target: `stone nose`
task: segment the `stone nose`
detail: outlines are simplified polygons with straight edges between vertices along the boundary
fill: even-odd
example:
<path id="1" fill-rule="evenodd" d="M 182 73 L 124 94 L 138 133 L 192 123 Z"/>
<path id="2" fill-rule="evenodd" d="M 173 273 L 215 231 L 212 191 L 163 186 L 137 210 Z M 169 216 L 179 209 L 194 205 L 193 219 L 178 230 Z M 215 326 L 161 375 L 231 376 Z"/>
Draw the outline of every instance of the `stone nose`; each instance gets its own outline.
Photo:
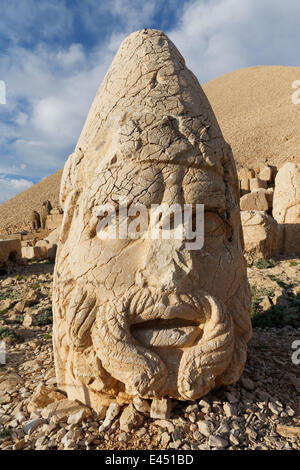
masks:
<path id="1" fill-rule="evenodd" d="M 138 282 L 144 283 L 146 281 L 149 286 L 157 287 L 163 290 L 171 290 L 175 288 L 179 288 L 187 279 L 193 270 L 193 266 L 191 254 L 185 247 L 185 240 L 171 239 L 163 240 L 159 239 L 157 240 L 147 240 L 147 253 L 144 259 L 144 264 L 138 275 L 137 283 Z"/>

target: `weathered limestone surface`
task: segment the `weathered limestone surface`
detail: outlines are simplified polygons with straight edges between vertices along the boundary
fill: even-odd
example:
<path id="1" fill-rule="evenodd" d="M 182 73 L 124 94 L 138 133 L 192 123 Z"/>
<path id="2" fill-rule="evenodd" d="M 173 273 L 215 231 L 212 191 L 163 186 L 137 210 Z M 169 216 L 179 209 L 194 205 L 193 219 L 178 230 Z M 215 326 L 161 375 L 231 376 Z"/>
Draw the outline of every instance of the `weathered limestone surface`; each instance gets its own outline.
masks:
<path id="1" fill-rule="evenodd" d="M 240 200 L 240 207 L 242 211 L 254 210 L 259 211 L 267 211 L 269 208 L 269 204 L 266 196 L 264 192 L 265 190 L 260 189 L 253 192 L 244 195 Z"/>
<path id="2" fill-rule="evenodd" d="M 44 257 L 49 259 L 51 260 L 55 260 L 55 259 L 59 237 L 59 230 L 58 228 L 54 230 L 45 238 L 46 239 L 40 240 L 36 243 L 35 247 L 40 248 L 42 251 L 43 249 Z"/>
<path id="3" fill-rule="evenodd" d="M 41 247 L 37 246 L 23 246 L 22 249 L 22 258 L 27 259 L 38 259 L 45 258 L 46 256 L 46 250 Z"/>
<path id="4" fill-rule="evenodd" d="M 9 240 L 1 240 L 0 243 L 0 267 L 6 264 L 9 259 L 12 259 L 21 258 L 21 240 L 19 239 L 13 239 Z"/>
<path id="5" fill-rule="evenodd" d="M 271 182 L 274 171 L 271 166 L 266 166 L 262 168 L 261 169 L 259 173 L 259 179 L 267 182 Z"/>
<path id="6" fill-rule="evenodd" d="M 62 179 L 60 198 L 64 214 L 57 254 L 54 285 L 54 347 L 58 385 L 66 391 L 69 399 L 77 399 L 94 408 L 99 408 L 103 402 L 120 398 L 129 402 L 133 397 L 195 399 L 217 386 L 238 381 L 246 360 L 246 346 L 251 335 L 250 296 L 242 247 L 242 230 L 240 221 L 238 180 L 231 149 L 224 139 L 210 105 L 195 76 L 187 69 L 183 58 L 169 39 L 161 31 L 145 30 L 130 35 L 122 44 L 94 100 L 75 150 L 66 163 Z M 149 238 L 106 240 L 97 237 L 97 210 L 100 205 L 109 203 L 118 209 L 119 197 L 125 197 L 129 205 L 143 203 L 151 212 L 151 204 L 205 204 L 205 241 L 202 250 L 187 250 L 185 240 L 166 240 Z"/>
<path id="7" fill-rule="evenodd" d="M 47 216 L 45 225 L 48 230 L 54 230 L 60 227 L 63 219 L 63 215 L 59 213 L 57 214 L 50 214 Z"/>
<path id="8" fill-rule="evenodd" d="M 265 212 L 261 211 L 241 211 L 241 218 L 243 230 L 245 247 L 245 255 L 249 262 L 259 258 L 271 258 L 276 250 L 277 246 L 278 227 L 276 221 L 269 215 Z"/>
<path id="9" fill-rule="evenodd" d="M 278 250 L 283 253 L 292 254 L 300 254 L 300 167 L 293 163 L 287 163 L 278 171 L 275 181 L 275 188 L 273 202 L 273 215 L 279 225 L 279 235 Z"/>

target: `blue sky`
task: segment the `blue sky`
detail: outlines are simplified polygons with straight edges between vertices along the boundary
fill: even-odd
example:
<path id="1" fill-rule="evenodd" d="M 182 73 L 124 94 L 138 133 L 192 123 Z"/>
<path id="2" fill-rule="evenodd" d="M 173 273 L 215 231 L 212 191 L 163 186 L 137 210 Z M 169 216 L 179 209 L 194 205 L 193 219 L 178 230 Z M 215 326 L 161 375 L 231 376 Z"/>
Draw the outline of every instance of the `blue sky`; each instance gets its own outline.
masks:
<path id="1" fill-rule="evenodd" d="M 6 104 L 0 104 L 0 203 L 4 201 L 63 166 L 66 159 L 73 150 L 93 98 L 122 40 L 133 31 L 146 27 L 164 30 L 174 42 L 201 83 L 205 82 L 236 69 L 254 65 L 299 65 L 300 23 L 300 0 L 203 0 L 9 0 L 0 0 L 0 79 L 6 83 Z"/>

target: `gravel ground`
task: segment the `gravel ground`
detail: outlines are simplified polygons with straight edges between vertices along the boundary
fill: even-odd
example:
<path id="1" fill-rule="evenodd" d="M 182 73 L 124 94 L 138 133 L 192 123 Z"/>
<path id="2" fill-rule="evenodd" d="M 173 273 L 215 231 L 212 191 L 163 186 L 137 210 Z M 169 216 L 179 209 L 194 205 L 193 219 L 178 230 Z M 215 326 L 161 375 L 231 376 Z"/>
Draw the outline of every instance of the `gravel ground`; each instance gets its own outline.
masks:
<path id="1" fill-rule="evenodd" d="M 51 312 L 51 293 L 53 264 L 33 262 L 25 266 L 12 266 L 6 276 L 0 278 L 0 336 L 4 337 L 7 351 L 6 364 L 0 365 L 0 450 L 34 449 L 38 450 L 65 449 L 169 449 L 192 450 L 219 449 L 300 450 L 300 366 L 292 362 L 292 343 L 300 338 L 300 329 L 295 311 L 295 299 L 297 295 L 300 260 L 279 259 L 274 267 L 262 269 L 255 267 L 249 268 L 248 276 L 252 285 L 265 282 L 269 296 L 276 289 L 277 297 L 260 296 L 255 304 L 260 319 L 269 312 L 270 307 L 266 302 L 266 297 L 274 303 L 284 299 L 286 316 L 279 327 L 255 327 L 249 349 L 247 365 L 239 382 L 233 386 L 223 387 L 194 402 L 173 401 L 173 408 L 169 419 L 150 419 L 148 402 L 144 401 L 143 412 L 126 406 L 106 411 L 112 417 L 103 425 L 104 415 L 80 413 L 44 419 L 42 408 L 32 411 L 32 395 L 43 384 L 49 398 L 53 394 L 65 398 L 57 390 L 53 364 Z M 124 408 L 131 417 L 124 425 Z M 284 287 L 277 286 L 279 278 L 283 283 Z"/>

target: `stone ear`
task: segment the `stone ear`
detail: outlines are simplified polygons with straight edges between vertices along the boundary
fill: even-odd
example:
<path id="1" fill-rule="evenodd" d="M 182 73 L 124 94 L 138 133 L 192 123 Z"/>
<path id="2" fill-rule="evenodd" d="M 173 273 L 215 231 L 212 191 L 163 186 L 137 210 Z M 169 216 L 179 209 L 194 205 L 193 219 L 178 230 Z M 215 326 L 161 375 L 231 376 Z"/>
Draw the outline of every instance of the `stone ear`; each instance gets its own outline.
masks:
<path id="1" fill-rule="evenodd" d="M 60 204 L 63 210 L 67 210 L 67 207 L 65 207 L 69 194 L 77 190 L 81 187 L 82 177 L 80 171 L 80 164 L 84 156 L 84 155 L 80 148 L 78 149 L 76 148 L 74 152 L 69 156 L 64 168 L 62 176 L 60 191 Z"/>
<path id="2" fill-rule="evenodd" d="M 72 190 L 65 199 L 63 209 L 64 209 L 64 213 L 60 234 L 60 242 L 64 244 L 67 239 L 72 221 L 76 205 L 80 192 L 76 190 Z"/>

